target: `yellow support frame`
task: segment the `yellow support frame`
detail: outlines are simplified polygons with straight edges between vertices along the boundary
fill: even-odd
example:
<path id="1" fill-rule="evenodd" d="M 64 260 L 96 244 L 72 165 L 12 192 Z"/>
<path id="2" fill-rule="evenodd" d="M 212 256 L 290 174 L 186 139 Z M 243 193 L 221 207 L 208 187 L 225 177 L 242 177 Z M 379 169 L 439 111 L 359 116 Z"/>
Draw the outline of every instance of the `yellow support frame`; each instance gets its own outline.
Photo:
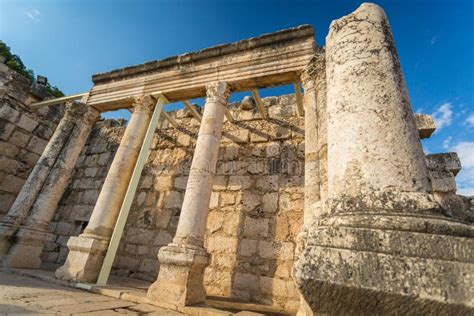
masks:
<path id="1" fill-rule="evenodd" d="M 163 105 L 169 102 L 165 96 L 159 92 L 151 94 L 157 99 L 154 111 L 143 142 L 126 194 L 123 202 L 120 211 L 106 254 L 96 284 L 100 286 L 106 286 L 110 273 L 123 232 L 129 213 L 138 185 L 140 177 L 149 154 L 151 144 L 153 139 L 154 133 L 157 127 L 160 115 L 165 113 L 163 110 Z"/>

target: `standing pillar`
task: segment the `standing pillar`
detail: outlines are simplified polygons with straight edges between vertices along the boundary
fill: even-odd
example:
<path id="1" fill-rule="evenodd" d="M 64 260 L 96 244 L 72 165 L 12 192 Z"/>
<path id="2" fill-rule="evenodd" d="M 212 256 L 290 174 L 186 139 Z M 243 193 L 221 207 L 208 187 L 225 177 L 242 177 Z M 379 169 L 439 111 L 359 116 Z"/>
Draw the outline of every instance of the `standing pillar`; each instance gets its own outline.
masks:
<path id="1" fill-rule="evenodd" d="M 5 216 L 0 224 L 0 260 L 9 250 L 14 241 L 14 237 L 18 229 L 27 216 L 53 166 L 67 141 L 75 125 L 75 119 L 73 107 L 67 104 L 64 115 L 44 150 L 16 198 L 13 204 Z"/>
<path id="2" fill-rule="evenodd" d="M 209 264 L 209 255 L 203 245 L 209 205 L 222 131 L 222 127 L 229 91 L 226 82 L 217 82 L 206 85 L 207 97 L 191 167 L 176 234 L 171 244 L 160 249 L 158 256 L 160 268 L 157 280 L 148 290 L 148 298 L 161 304 L 169 304 L 173 306 L 180 306 L 196 304 L 204 302 L 206 294 L 203 284 L 204 269 Z"/>
<path id="3" fill-rule="evenodd" d="M 423 153 L 416 128 L 413 114 L 387 19 L 382 9 L 375 4 L 362 4 L 354 13 L 332 22 L 326 41 L 328 172 L 328 196 L 322 216 L 315 220 L 309 230 L 306 246 L 295 265 L 293 274 L 299 290 L 313 312 L 324 314 L 424 314 L 472 314 L 474 292 L 471 279 L 467 278 L 473 271 L 472 245 L 473 227 L 462 223 L 456 218 L 448 218 L 433 198 Z"/>
<path id="4" fill-rule="evenodd" d="M 69 253 L 64 265 L 56 270 L 56 276 L 61 279 L 83 282 L 95 282 L 99 274 L 118 215 L 140 151 L 152 114 L 156 100 L 149 95 L 136 98 L 132 115 L 108 173 L 88 224 L 83 234 L 77 237 L 71 237 L 68 242 Z"/>
<path id="5" fill-rule="evenodd" d="M 305 125 L 305 172 L 304 195 L 304 217 L 303 226 L 297 237 L 297 248 L 295 254 L 298 257 L 306 245 L 308 229 L 314 219 L 321 216 L 323 211 L 322 204 L 327 196 L 327 140 L 326 127 L 327 123 L 326 110 L 326 78 L 325 57 L 324 50 L 320 50 L 316 54 L 305 68 L 301 76 L 304 91 Z M 313 315 L 313 313 L 302 295 L 300 298 L 300 307 L 297 314 L 298 316 L 309 315 Z"/>
<path id="6" fill-rule="evenodd" d="M 75 123 L 67 141 L 58 157 L 57 158 L 32 207 L 26 223 L 18 230 L 15 237 L 16 241 L 8 253 L 3 262 L 3 266 L 18 268 L 39 268 L 41 264 L 40 256 L 45 243 L 53 238 L 52 234 L 48 232 L 48 225 L 54 216 L 58 203 L 66 189 L 73 172 L 76 162 L 96 120 L 99 112 L 93 108 L 83 103 L 76 102 L 68 106 L 67 110 L 68 114 Z"/>

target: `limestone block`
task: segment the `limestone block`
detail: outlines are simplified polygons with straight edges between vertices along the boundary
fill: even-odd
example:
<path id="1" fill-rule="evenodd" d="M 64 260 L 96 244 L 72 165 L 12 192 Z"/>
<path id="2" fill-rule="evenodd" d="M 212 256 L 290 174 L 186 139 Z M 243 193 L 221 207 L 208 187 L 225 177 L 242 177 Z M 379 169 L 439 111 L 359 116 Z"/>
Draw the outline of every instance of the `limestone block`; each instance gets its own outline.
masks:
<path id="1" fill-rule="evenodd" d="M 31 132 L 38 126 L 38 122 L 28 114 L 23 114 L 20 118 L 20 120 L 15 124 L 19 127 L 29 132 Z"/>
<path id="2" fill-rule="evenodd" d="M 250 133 L 248 130 L 244 129 L 241 129 L 237 130 L 224 133 L 223 134 L 224 138 L 236 143 L 246 143 L 248 142 L 250 137 Z"/>
<path id="3" fill-rule="evenodd" d="M 39 138 L 35 136 L 33 136 L 28 144 L 28 150 L 38 154 L 42 154 L 43 151 L 47 144 L 47 141 Z"/>
<path id="4" fill-rule="evenodd" d="M 253 274 L 236 272 L 234 276 L 234 287 L 237 289 L 255 291 L 259 289 L 259 277 Z"/>
<path id="5" fill-rule="evenodd" d="M 212 234 L 222 229 L 224 222 L 224 217 L 221 212 L 211 211 L 213 212 L 209 212 L 207 222 L 207 232 Z"/>
<path id="6" fill-rule="evenodd" d="M 245 190 L 251 188 L 252 184 L 252 180 L 250 176 L 234 176 L 230 175 L 229 178 L 228 183 L 228 187 L 227 185 L 228 190 Z"/>
<path id="7" fill-rule="evenodd" d="M 270 192 L 274 192 L 278 190 L 279 184 L 279 175 L 272 175 L 268 176 L 258 177 L 256 183 L 256 188 L 266 191 Z"/>
<path id="8" fill-rule="evenodd" d="M 250 134 L 250 139 L 252 143 L 267 142 L 269 140 L 269 136 L 266 134 L 262 132 L 255 132 Z"/>
<path id="9" fill-rule="evenodd" d="M 98 159 L 98 163 L 100 166 L 104 166 L 108 164 L 109 160 L 110 160 L 111 154 L 110 152 L 106 152 L 101 154 L 100 155 Z"/>
<path id="10" fill-rule="evenodd" d="M 276 213 L 278 209 L 278 192 L 271 192 L 273 193 L 268 193 L 264 194 L 262 199 L 263 207 L 263 211 L 267 213 Z"/>
<path id="11" fill-rule="evenodd" d="M 13 158 L 18 154 L 20 150 L 19 147 L 18 147 L 13 144 L 8 142 L 0 141 L 0 153 L 5 156 L 12 158 Z"/>
<path id="12" fill-rule="evenodd" d="M 12 123 L 14 123 L 16 122 L 18 118 L 20 113 L 17 110 L 10 106 L 6 104 L 2 104 L 2 105 L 0 108 L 0 118 L 8 121 Z"/>
<path id="13" fill-rule="evenodd" d="M 157 191 L 167 191 L 171 189 L 173 181 L 172 183 L 172 179 L 173 180 L 171 176 L 156 176 L 154 180 L 154 189 Z"/>
<path id="14" fill-rule="evenodd" d="M 249 212 L 253 210 L 262 203 L 262 197 L 258 194 L 254 193 L 250 191 L 243 191 L 241 199 L 241 203 L 240 208 L 243 211 Z"/>
<path id="15" fill-rule="evenodd" d="M 214 253 L 227 253 L 231 254 L 236 252 L 237 250 L 238 243 L 238 239 L 233 237 L 213 236 L 209 236 L 207 240 L 207 246 L 206 248 L 209 252 Z"/>
<path id="16" fill-rule="evenodd" d="M 219 207 L 219 192 L 212 191 L 209 206 L 210 209 L 214 209 Z"/>
<path id="17" fill-rule="evenodd" d="M 142 176 L 141 181 L 139 187 L 141 189 L 147 189 L 151 188 L 153 181 L 153 177 L 148 175 L 146 176 Z"/>
<path id="18" fill-rule="evenodd" d="M 240 243 L 239 251 L 239 255 L 249 257 L 255 255 L 257 252 L 258 240 L 246 239 L 242 239 Z"/>
<path id="19" fill-rule="evenodd" d="M 177 144 L 180 146 L 184 146 L 186 147 L 190 145 L 191 141 L 191 137 L 189 135 L 185 134 L 180 134 L 177 138 Z"/>
<path id="20" fill-rule="evenodd" d="M 455 177 L 461 169 L 461 163 L 457 153 L 453 152 L 449 153 L 432 154 L 426 155 L 426 160 L 427 166 L 429 170 L 438 170 L 451 172 Z"/>
<path id="21" fill-rule="evenodd" d="M 227 160 L 231 160 L 235 159 L 239 157 L 239 153 L 240 147 L 235 145 L 230 145 L 224 148 L 226 149 L 222 151 L 223 153 L 223 158 Z"/>
<path id="22" fill-rule="evenodd" d="M 432 116 L 430 115 L 420 114 L 416 113 L 415 116 L 415 122 L 419 135 L 420 139 L 422 139 L 429 138 L 433 133 L 436 129 L 436 126 Z"/>
<path id="23" fill-rule="evenodd" d="M 0 121 L 0 138 L 1 140 L 5 140 L 9 139 L 10 135 L 11 135 L 15 128 L 15 125 L 8 123 L 4 121 Z"/>
<path id="24" fill-rule="evenodd" d="M 236 197 L 234 193 L 230 193 L 222 192 L 220 195 L 220 202 L 221 206 L 223 206 L 234 205 L 236 202 Z"/>
<path id="25" fill-rule="evenodd" d="M 25 182 L 25 179 L 17 177 L 11 174 L 10 174 L 3 178 L 3 179 L 0 183 L 0 190 L 7 192 L 15 193 L 19 192 L 21 188 Z M 2 164 L 0 160 L 0 162 L 0 167 Z"/>
<path id="26" fill-rule="evenodd" d="M 164 206 L 167 208 L 181 208 L 181 206 L 183 202 L 183 198 L 181 193 L 176 191 L 169 191 L 165 197 L 164 202 Z"/>
<path id="27" fill-rule="evenodd" d="M 17 130 L 15 130 L 9 139 L 9 142 L 16 145 L 17 146 L 22 147 L 26 147 L 29 141 L 31 136 L 28 134 L 24 132 Z M 33 149 L 32 148 L 28 147 L 28 149 L 33 151 Z M 37 154 L 41 154 L 41 152 L 40 152 Z"/>
<path id="28" fill-rule="evenodd" d="M 453 175 L 450 171 L 436 170 L 431 170 L 430 169 L 429 174 L 431 180 L 433 192 L 438 192 L 449 193 L 447 192 L 455 193 L 457 188 L 456 185 L 455 177 Z"/>
<path id="29" fill-rule="evenodd" d="M 226 176 L 214 176 L 213 181 L 212 189 L 215 191 L 221 191 L 226 189 L 227 185 L 228 177 Z"/>
<path id="30" fill-rule="evenodd" d="M 248 216 L 246 216 L 244 222 L 243 235 L 246 237 L 267 237 L 269 232 L 269 219 L 263 218 L 255 218 Z"/>

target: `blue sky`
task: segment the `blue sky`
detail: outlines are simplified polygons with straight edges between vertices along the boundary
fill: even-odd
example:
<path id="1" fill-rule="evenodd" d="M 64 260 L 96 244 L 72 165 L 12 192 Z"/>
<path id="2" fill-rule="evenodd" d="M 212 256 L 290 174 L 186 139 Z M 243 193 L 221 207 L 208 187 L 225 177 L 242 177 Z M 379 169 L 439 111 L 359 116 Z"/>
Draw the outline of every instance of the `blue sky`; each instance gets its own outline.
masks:
<path id="1" fill-rule="evenodd" d="M 15 0 L 0 0 L 0 39 L 7 43 L 35 73 L 47 76 L 50 82 L 69 94 L 90 90 L 92 74 L 196 50 L 215 45 L 234 41 L 302 24 L 310 24 L 315 28 L 317 44 L 323 45 L 331 21 L 351 12 L 359 6 L 362 1 L 282 1 L 260 0 L 246 1 L 224 0 L 218 1 L 178 0 L 174 1 L 90 0 L 45 0 L 37 1 Z M 434 115 L 439 129 L 429 140 L 423 141 L 424 149 L 430 153 L 457 151 L 461 158 L 464 169 L 457 177 L 459 192 L 474 196 L 474 2 L 469 0 L 392 1 L 375 1 L 383 7 L 389 18 L 413 106 L 415 111 Z M 293 91 L 288 87 L 260 91 L 263 96 L 287 93 Z M 122 112 L 107 115 L 112 117 L 128 115 Z M 239 100 L 243 95 L 232 95 L 231 100 Z"/>

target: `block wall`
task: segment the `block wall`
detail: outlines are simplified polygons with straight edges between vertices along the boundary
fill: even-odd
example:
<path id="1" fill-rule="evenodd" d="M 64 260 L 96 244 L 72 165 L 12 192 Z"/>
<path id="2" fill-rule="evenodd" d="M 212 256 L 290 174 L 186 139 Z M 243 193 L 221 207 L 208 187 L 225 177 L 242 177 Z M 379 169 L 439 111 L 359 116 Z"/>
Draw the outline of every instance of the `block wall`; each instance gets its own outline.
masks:
<path id="1" fill-rule="evenodd" d="M 43 96 L 39 95 L 36 90 L 31 88 L 28 80 L 9 68 L 4 64 L 0 62 L 0 221 L 8 211 L 14 200 L 47 144 L 63 114 L 63 106 L 57 106 L 35 110 L 31 110 L 28 105 L 33 102 L 39 102 Z"/>
<path id="2" fill-rule="evenodd" d="M 304 145 L 303 117 L 297 116 L 294 94 L 286 96 L 265 98 L 264 102 L 271 118 L 263 121 L 256 110 L 242 110 L 239 103 L 230 105 L 232 115 L 236 118 L 234 123 L 224 122 L 224 134 L 220 147 L 218 165 L 211 198 L 205 244 L 212 257 L 211 262 L 205 273 L 205 284 L 208 295 L 232 297 L 296 310 L 298 303 L 298 296 L 290 276 L 294 258 L 295 240 L 303 219 Z M 180 125 L 179 129 L 172 128 L 164 122 L 156 132 L 151 152 L 146 163 L 113 268 L 114 274 L 152 281 L 156 279 L 159 266 L 157 255 L 159 249 L 170 242 L 176 230 L 200 123 L 183 110 L 171 113 Z M 44 267 L 54 268 L 63 263 L 67 254 L 66 244 L 69 236 L 79 234 L 86 225 L 124 130 L 124 123 L 106 120 L 97 123 L 79 160 L 71 184 L 62 199 L 50 229 L 56 236 L 55 240 L 47 244 L 42 256 Z"/>

